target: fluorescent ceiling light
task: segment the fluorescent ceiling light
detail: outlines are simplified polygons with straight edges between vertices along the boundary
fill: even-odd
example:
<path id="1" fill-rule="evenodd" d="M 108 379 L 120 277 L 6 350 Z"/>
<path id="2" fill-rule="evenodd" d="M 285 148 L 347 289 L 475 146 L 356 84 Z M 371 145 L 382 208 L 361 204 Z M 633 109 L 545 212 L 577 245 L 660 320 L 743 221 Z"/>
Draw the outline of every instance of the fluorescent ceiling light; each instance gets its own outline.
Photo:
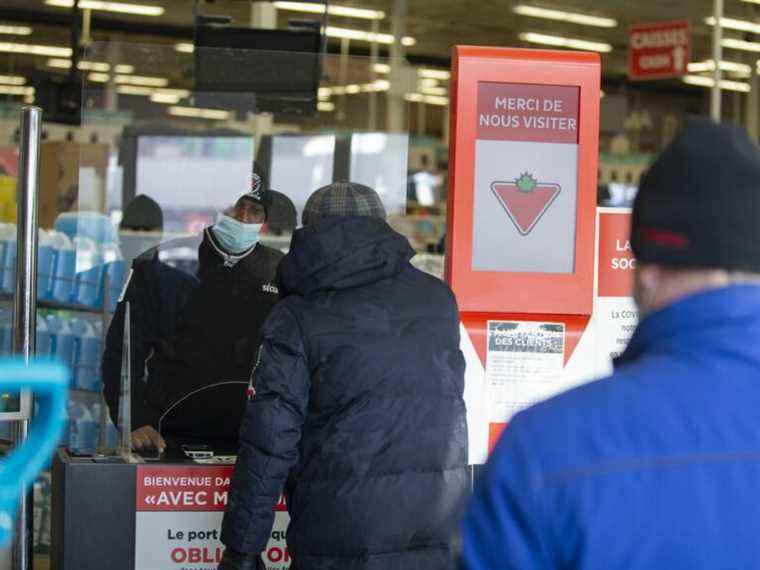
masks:
<path id="1" fill-rule="evenodd" d="M 214 120 L 227 120 L 231 115 L 230 111 L 222 110 L 201 108 L 193 107 L 173 106 L 168 109 L 168 114 L 175 116 L 207 119 Z"/>
<path id="2" fill-rule="evenodd" d="M 327 26 L 325 32 L 328 37 L 380 43 L 385 44 L 393 44 L 395 40 L 393 34 L 381 33 L 375 33 L 363 30 L 336 27 L 332 26 Z M 401 44 L 407 46 L 416 44 L 416 39 L 409 37 L 403 37 Z"/>
<path id="3" fill-rule="evenodd" d="M 448 97 L 437 96 L 433 95 L 424 95 L 420 93 L 410 93 L 405 95 L 405 100 L 411 102 L 422 103 L 439 106 L 446 106 L 450 103 Z"/>
<path id="4" fill-rule="evenodd" d="M 710 77 L 695 75 L 687 75 L 682 78 L 683 83 L 691 85 L 706 87 L 712 88 L 715 84 L 714 79 Z M 737 81 L 723 80 L 720 83 L 720 89 L 741 92 L 750 92 L 751 88 L 749 84 Z"/>
<path id="5" fill-rule="evenodd" d="M 175 51 L 182 53 L 194 53 L 194 44 L 187 42 L 179 42 L 174 45 Z"/>
<path id="6" fill-rule="evenodd" d="M 371 84 L 376 91 L 388 91 L 390 88 L 390 82 L 386 80 L 376 80 Z"/>
<path id="7" fill-rule="evenodd" d="M 145 96 L 151 96 L 156 90 L 152 88 L 136 86 L 128 85 L 123 85 L 118 87 L 117 88 L 117 93 L 122 94 L 128 95 Z"/>
<path id="8" fill-rule="evenodd" d="M 328 11 L 328 15 L 349 17 L 361 19 L 376 20 L 381 20 L 385 18 L 385 13 L 382 11 L 344 6 L 338 6 L 330 4 Z M 309 2 L 275 1 L 273 3 L 274 7 L 281 10 L 320 14 L 325 14 L 325 5 Z"/>
<path id="9" fill-rule="evenodd" d="M 165 87 L 169 85 L 169 80 L 165 78 L 144 76 L 126 75 L 117 75 L 115 78 L 115 83 L 123 85 L 125 84 L 132 85 L 152 87 Z"/>
<path id="10" fill-rule="evenodd" d="M 606 28 L 612 28 L 617 27 L 618 22 L 614 19 L 558 10 L 548 9 L 525 5 L 518 5 L 513 8 L 513 12 L 519 15 L 530 17 L 540 18 L 554 20 L 583 25 Z"/>
<path id="11" fill-rule="evenodd" d="M 746 41 L 737 39 L 729 38 L 724 38 L 721 43 L 722 46 L 726 48 L 754 52 L 760 52 L 760 43 Z"/>
<path id="12" fill-rule="evenodd" d="M 448 80 L 450 77 L 450 71 L 441 69 L 419 68 L 417 71 L 419 77 L 425 78 L 429 78 L 441 80 Z"/>
<path id="13" fill-rule="evenodd" d="M 93 82 L 104 83 L 109 82 L 109 74 L 105 73 L 92 72 L 88 74 L 88 80 Z"/>
<path id="14" fill-rule="evenodd" d="M 415 45 L 417 43 L 415 38 L 408 36 L 404 36 L 401 40 L 401 44 L 406 47 L 411 47 Z"/>
<path id="15" fill-rule="evenodd" d="M 29 44 L 10 42 L 0 42 L 0 52 L 55 57 L 62 57 L 67 58 L 72 56 L 72 48 L 43 45 Z"/>
<path id="16" fill-rule="evenodd" d="M 604 53 L 610 53 L 613 49 L 612 44 L 572 38 L 529 32 L 519 34 L 519 38 L 525 42 L 586 51 L 592 51 Z"/>
<path id="17" fill-rule="evenodd" d="M 78 69 L 84 71 L 107 72 L 111 69 L 109 63 L 86 61 L 78 61 Z M 52 68 L 67 69 L 71 69 L 72 61 L 68 59 L 52 58 L 47 60 L 46 65 Z M 135 69 L 134 66 L 125 64 L 119 64 L 114 67 L 114 72 L 121 74 L 129 74 L 133 73 Z"/>
<path id="18" fill-rule="evenodd" d="M 3 24 L 0 24 L 0 34 L 14 35 L 18 35 L 27 36 L 32 34 L 32 28 L 28 26 L 19 26 Z"/>
<path id="19" fill-rule="evenodd" d="M 324 100 L 329 99 L 333 91 L 329 88 L 324 87 L 320 87 L 318 90 L 318 97 L 320 100 Z"/>
<path id="20" fill-rule="evenodd" d="M 361 92 L 361 86 L 357 84 L 350 84 L 345 87 L 345 93 L 348 94 L 356 94 Z"/>
<path id="21" fill-rule="evenodd" d="M 16 76 L 0 75 L 0 84 L 9 85 L 21 86 L 26 84 L 26 78 L 21 76 Z"/>
<path id="22" fill-rule="evenodd" d="M 151 102 L 175 105 L 183 98 L 178 95 L 169 93 L 154 92 L 150 97 Z"/>
<path id="23" fill-rule="evenodd" d="M 724 71 L 740 74 L 748 77 L 751 73 L 752 69 L 750 65 L 737 62 L 726 61 L 722 60 L 720 63 L 720 69 Z M 713 72 L 715 69 L 715 65 L 713 59 L 700 62 L 693 62 L 688 64 L 687 69 L 690 73 L 696 73 Z"/>
<path id="24" fill-rule="evenodd" d="M 160 6 L 96 0 L 80 0 L 77 6 L 81 9 L 98 10 L 145 16 L 162 16 L 166 10 Z M 74 4 L 74 0 L 45 0 L 46 5 L 65 8 L 71 8 Z"/>
<path id="25" fill-rule="evenodd" d="M 438 79 L 430 78 L 420 78 L 417 84 L 421 87 L 436 87 L 440 84 Z"/>
<path id="26" fill-rule="evenodd" d="M 33 87 L 29 87 L 13 85 L 0 85 L 0 94 L 11 95 L 25 96 L 29 96 L 34 95 L 35 91 Z"/>
<path id="27" fill-rule="evenodd" d="M 389 64 L 381 63 L 376 63 L 372 66 L 372 70 L 376 73 L 381 74 L 389 74 L 391 71 L 391 67 Z"/>
<path id="28" fill-rule="evenodd" d="M 419 89 L 421 93 L 428 95 L 445 96 L 449 93 L 445 87 L 422 87 Z"/>
<path id="29" fill-rule="evenodd" d="M 741 20 L 733 18 L 722 18 L 721 23 L 723 28 L 728 29 L 756 33 L 760 33 L 760 24 L 745 20 Z M 715 18 L 711 16 L 705 19 L 705 22 L 710 26 L 715 26 L 716 22 Z"/>
<path id="30" fill-rule="evenodd" d="M 322 101 L 318 102 L 317 107 L 318 111 L 325 112 L 333 112 L 335 109 L 335 104 L 331 102 L 327 101 Z"/>

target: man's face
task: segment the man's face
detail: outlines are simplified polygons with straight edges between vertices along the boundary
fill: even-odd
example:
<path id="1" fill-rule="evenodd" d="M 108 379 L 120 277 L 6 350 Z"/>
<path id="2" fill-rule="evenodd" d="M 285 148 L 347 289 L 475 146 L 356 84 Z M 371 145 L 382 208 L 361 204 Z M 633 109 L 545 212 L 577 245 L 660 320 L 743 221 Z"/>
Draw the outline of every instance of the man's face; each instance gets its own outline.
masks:
<path id="1" fill-rule="evenodd" d="M 235 205 L 230 212 L 231 217 L 243 223 L 252 224 L 257 224 L 264 223 L 266 219 L 266 211 L 262 205 L 246 197 L 242 197 Z"/>

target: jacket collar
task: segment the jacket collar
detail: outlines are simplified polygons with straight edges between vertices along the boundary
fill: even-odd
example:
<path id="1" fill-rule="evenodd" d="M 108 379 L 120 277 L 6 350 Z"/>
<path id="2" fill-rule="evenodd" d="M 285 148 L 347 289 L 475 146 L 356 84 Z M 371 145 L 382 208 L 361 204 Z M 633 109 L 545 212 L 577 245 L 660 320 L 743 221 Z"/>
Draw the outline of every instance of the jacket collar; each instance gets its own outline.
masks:
<path id="1" fill-rule="evenodd" d="M 736 285 L 689 296 L 649 316 L 639 324 L 625 352 L 615 362 L 616 367 L 630 363 L 651 352 L 678 344 L 686 347 L 685 341 L 702 349 L 724 342 L 738 342 L 725 330 L 740 326 L 745 329 L 754 328 L 760 330 L 760 285 Z M 760 347 L 747 347 L 756 352 L 760 359 Z M 696 340 L 708 340 L 710 344 L 703 342 L 690 343 Z"/>

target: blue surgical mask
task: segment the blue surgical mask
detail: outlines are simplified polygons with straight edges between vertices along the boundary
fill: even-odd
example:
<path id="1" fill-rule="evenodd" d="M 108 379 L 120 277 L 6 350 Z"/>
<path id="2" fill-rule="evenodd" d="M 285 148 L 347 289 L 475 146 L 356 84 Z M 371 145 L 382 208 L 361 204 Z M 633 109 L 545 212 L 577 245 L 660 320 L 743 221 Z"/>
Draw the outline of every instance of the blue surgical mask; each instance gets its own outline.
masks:
<path id="1" fill-rule="evenodd" d="M 239 254 L 251 248 L 259 241 L 260 233 L 263 224 L 250 224 L 241 222 L 225 214 L 220 214 L 217 221 L 213 227 L 214 236 L 219 242 L 222 247 L 230 254 Z"/>

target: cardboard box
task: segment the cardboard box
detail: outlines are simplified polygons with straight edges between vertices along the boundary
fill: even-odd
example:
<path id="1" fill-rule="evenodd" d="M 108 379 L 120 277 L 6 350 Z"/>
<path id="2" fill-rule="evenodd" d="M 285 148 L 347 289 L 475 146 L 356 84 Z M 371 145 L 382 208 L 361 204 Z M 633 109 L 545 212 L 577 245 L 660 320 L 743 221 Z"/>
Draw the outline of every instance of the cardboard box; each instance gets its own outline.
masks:
<path id="1" fill-rule="evenodd" d="M 76 211 L 93 211 L 106 212 L 106 177 L 110 149 L 108 144 L 100 143 L 89 144 L 73 142 L 43 142 L 41 148 L 40 196 L 39 207 L 39 224 L 41 228 L 51 228 L 58 215 L 63 212 Z"/>

